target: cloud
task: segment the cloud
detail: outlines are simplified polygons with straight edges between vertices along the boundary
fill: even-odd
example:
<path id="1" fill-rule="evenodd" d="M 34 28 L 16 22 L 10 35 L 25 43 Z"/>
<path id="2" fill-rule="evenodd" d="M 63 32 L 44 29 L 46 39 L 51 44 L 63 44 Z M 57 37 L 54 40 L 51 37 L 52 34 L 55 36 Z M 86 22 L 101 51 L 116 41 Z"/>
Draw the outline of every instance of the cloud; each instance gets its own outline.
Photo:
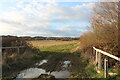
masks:
<path id="1" fill-rule="evenodd" d="M 0 30 L 1 35 L 2 34 L 5 34 L 12 33 L 10 34 L 14 33 L 19 30 L 15 25 L 2 22 L 0 22 L 0 27 L 1 25 Z"/>
<path id="2" fill-rule="evenodd" d="M 87 31 L 88 27 L 87 26 L 79 25 L 65 25 L 63 26 L 59 26 L 57 29 L 61 31 L 65 31 L 69 32 L 73 31 L 71 32 L 76 31 L 83 31 L 81 30 Z"/>
<path id="3" fill-rule="evenodd" d="M 26 15 L 24 15 L 20 12 L 16 12 L 18 11 L 14 12 L 16 11 L 12 12 L 9 12 L 1 13 L 2 17 L 1 15 L 0 18 L 1 20 L 5 20 L 13 22 L 18 22 L 22 23 L 26 21 L 27 20 L 25 16 Z"/>
<path id="4" fill-rule="evenodd" d="M 6 11 L 2 12 L 0 12 L 1 13 L 0 20 L 0 34 L 10 34 L 25 35 L 23 34 L 30 35 L 35 35 L 52 36 L 78 36 L 83 32 L 81 31 L 86 31 L 86 27 L 82 25 L 74 24 L 75 25 L 71 25 L 68 23 L 75 22 L 80 22 L 80 23 L 84 22 L 88 22 L 90 18 L 93 6 L 94 6 L 94 3 L 90 3 L 79 5 L 72 5 L 68 7 L 65 6 L 60 3 L 53 2 L 43 3 L 41 1 L 41 3 L 34 0 L 30 1 L 25 1 L 24 0 L 17 2 L 17 4 L 15 6 L 11 7 L 11 12 Z M 57 23 L 62 24 L 66 24 L 62 26 L 56 25 L 58 26 L 52 25 L 52 23 L 56 24 Z M 53 28 L 51 30 L 51 27 L 55 27 Z M 69 3 L 68 4 L 69 6 Z"/>

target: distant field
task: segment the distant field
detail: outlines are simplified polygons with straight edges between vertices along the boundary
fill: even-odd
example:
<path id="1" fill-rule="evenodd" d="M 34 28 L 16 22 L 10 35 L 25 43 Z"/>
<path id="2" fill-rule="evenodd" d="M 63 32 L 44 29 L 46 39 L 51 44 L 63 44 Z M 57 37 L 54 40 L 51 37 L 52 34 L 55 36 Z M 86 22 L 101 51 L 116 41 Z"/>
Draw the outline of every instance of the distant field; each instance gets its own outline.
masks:
<path id="1" fill-rule="evenodd" d="M 27 43 L 31 44 L 35 47 L 40 47 L 53 46 L 65 45 L 69 44 L 78 43 L 80 42 L 76 40 L 72 41 L 63 41 L 49 40 L 39 40 L 37 41 L 27 41 Z"/>

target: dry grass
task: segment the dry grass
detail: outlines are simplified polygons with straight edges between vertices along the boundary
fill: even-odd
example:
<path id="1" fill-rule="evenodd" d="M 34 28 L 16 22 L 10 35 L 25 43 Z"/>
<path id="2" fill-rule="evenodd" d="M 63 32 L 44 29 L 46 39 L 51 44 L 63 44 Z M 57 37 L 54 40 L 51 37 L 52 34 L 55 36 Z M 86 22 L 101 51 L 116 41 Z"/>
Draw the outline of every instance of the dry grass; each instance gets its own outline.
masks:
<path id="1" fill-rule="evenodd" d="M 40 47 L 53 46 L 57 46 L 71 44 L 80 42 L 78 41 L 63 41 L 49 40 L 39 40 L 37 41 L 27 41 L 28 44 L 30 44 L 34 47 Z"/>

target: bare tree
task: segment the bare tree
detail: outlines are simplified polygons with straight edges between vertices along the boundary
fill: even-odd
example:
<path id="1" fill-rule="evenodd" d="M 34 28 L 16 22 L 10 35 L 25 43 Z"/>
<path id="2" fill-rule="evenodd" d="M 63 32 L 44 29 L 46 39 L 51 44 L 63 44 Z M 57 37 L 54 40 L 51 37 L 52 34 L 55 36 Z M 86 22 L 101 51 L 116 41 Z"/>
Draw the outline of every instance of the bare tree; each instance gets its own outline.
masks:
<path id="1" fill-rule="evenodd" d="M 119 32 L 118 34 L 119 27 L 118 22 L 119 24 L 118 16 L 119 18 L 118 13 L 119 12 L 118 5 L 120 3 L 116 2 L 98 2 L 100 3 L 95 3 L 95 6 L 93 10 L 93 14 L 91 22 L 91 25 L 92 31 L 88 32 L 84 34 L 80 37 L 81 43 L 81 47 L 83 44 L 84 48 L 87 47 L 95 46 L 102 47 L 107 47 L 111 50 L 108 51 L 116 51 L 120 50 L 120 48 L 118 48 L 118 38 L 120 34 Z"/>
<path id="2" fill-rule="evenodd" d="M 98 39 L 95 41 L 104 41 L 104 44 L 108 44 L 106 45 L 110 44 L 112 47 L 110 48 L 113 48 L 117 46 L 118 44 L 118 3 L 116 2 L 99 2 L 101 3 L 96 3 L 94 10 L 94 17 L 93 15 L 92 20 L 91 25 L 92 23 L 92 29 L 94 33 L 96 36 L 95 38 Z"/>

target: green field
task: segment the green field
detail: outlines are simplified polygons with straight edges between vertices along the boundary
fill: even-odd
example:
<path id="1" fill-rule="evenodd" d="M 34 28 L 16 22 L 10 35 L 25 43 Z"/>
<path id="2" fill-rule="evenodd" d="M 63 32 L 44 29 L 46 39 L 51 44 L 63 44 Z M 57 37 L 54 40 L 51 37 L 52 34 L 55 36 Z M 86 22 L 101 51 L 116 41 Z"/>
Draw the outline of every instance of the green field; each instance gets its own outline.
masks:
<path id="1" fill-rule="evenodd" d="M 39 56 L 43 55 L 45 60 L 46 59 L 47 59 L 51 62 L 47 64 L 49 65 L 45 65 L 44 68 L 45 66 L 48 71 L 54 69 L 56 67 L 57 63 L 61 62 L 59 61 L 70 60 L 72 64 L 72 65 L 69 69 L 72 75 L 69 77 L 74 78 L 81 78 L 92 77 L 97 78 L 95 77 L 103 78 L 103 75 L 100 75 L 96 73 L 94 66 L 90 67 L 92 66 L 88 66 L 88 61 L 84 58 L 79 55 L 81 54 L 73 51 L 77 50 L 75 49 L 80 46 L 80 45 L 79 41 L 32 41 L 28 42 L 30 43 L 34 46 L 38 48 L 41 52 L 37 55 Z M 51 64 L 55 64 L 53 65 L 51 67 Z M 36 45 L 37 43 L 37 47 Z"/>
<path id="2" fill-rule="evenodd" d="M 41 42 L 35 41 L 36 42 L 32 41 L 32 43 L 31 41 L 32 45 L 36 45 L 36 44 L 38 45 L 34 47 L 37 47 L 40 51 L 40 52 L 37 56 L 37 57 L 41 57 L 41 56 L 42 54 L 44 58 L 44 59 L 48 59 L 48 61 L 49 61 L 47 65 L 44 65 L 45 69 L 47 69 L 47 71 L 52 70 L 56 69 L 55 70 L 59 69 L 59 68 L 55 66 L 61 61 L 67 60 L 71 61 L 72 66 L 70 68 L 69 66 L 69 71 L 70 71 L 72 75 L 70 76 L 71 78 L 76 77 L 80 78 L 85 77 L 89 77 L 89 75 L 88 74 L 84 72 L 85 73 L 81 72 L 84 70 L 85 72 L 85 68 L 87 65 L 87 61 L 83 58 L 80 57 L 80 53 L 73 52 L 75 48 L 76 49 L 79 45 L 79 41 L 44 41 L 46 42 L 39 41 Z M 38 46 L 39 45 L 41 46 Z"/>
<path id="3" fill-rule="evenodd" d="M 61 61 L 66 60 L 70 60 L 72 64 L 72 65 L 69 69 L 72 75 L 69 77 L 74 78 L 104 78 L 103 72 L 102 70 L 101 74 L 99 74 L 97 73 L 94 65 L 92 65 L 92 66 L 87 63 L 90 61 L 86 61 L 88 60 L 80 56 L 80 51 L 79 53 L 75 52 L 76 48 L 80 46 L 80 45 L 79 41 L 55 41 L 51 40 L 47 41 L 30 41 L 30 42 L 33 46 L 38 48 L 41 52 L 42 53 L 37 54 L 41 56 L 41 54 L 45 56 L 43 57 L 47 59 L 51 62 L 47 64 L 49 65 L 43 66 L 47 68 L 45 69 L 48 69 L 48 71 L 55 68 L 53 67 L 56 67 L 57 63 L 59 63 Z M 51 64 L 54 64 L 54 66 L 51 66 Z"/>

